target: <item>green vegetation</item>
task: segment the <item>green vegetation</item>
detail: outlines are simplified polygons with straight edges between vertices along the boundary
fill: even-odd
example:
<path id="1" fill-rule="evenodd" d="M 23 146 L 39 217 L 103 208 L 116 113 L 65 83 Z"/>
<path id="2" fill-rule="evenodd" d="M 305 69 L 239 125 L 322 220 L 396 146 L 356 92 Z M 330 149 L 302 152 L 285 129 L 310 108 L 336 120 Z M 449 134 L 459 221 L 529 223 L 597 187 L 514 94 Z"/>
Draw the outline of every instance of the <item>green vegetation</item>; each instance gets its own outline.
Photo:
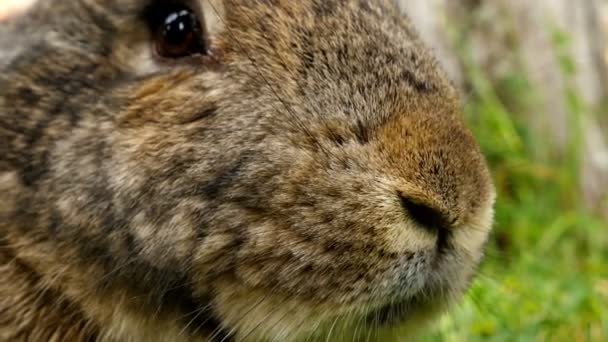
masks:
<path id="1" fill-rule="evenodd" d="M 564 97 L 568 102 L 570 139 L 565 150 L 558 152 L 549 145 L 546 138 L 531 130 L 524 119 L 536 100 L 534 91 L 524 72 L 514 71 L 502 79 L 491 81 L 466 53 L 466 43 L 463 38 L 459 43 L 463 62 L 473 95 L 467 100 L 466 111 L 467 119 L 491 165 L 498 194 L 496 210 L 496 222 L 487 258 L 467 298 L 440 321 L 436 328 L 424 341 L 608 341 L 608 224 L 585 209 L 581 204 L 579 180 L 580 150 L 582 133 L 581 124 L 585 115 L 597 115 L 584 104 L 574 87 L 569 86 Z M 553 37 L 554 46 L 564 74 L 568 79 L 575 75 L 576 69 L 568 54 L 569 42 L 566 35 L 556 32 Z"/>

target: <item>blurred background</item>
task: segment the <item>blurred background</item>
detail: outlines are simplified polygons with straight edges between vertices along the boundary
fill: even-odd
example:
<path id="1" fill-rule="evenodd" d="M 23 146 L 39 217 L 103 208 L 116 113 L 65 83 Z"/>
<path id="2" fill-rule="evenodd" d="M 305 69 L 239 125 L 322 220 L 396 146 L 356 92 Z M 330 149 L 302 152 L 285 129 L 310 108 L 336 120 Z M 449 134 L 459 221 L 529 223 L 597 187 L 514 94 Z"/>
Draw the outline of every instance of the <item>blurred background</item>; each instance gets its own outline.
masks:
<path id="1" fill-rule="evenodd" d="M 465 115 L 491 165 L 498 192 L 495 227 L 486 260 L 467 298 L 447 314 L 424 341 L 608 341 L 608 0 L 492 0 L 399 0 L 401 7 L 412 17 L 425 40 L 432 46 L 445 68 L 462 92 Z M 20 11 L 31 0 L 0 0 L 0 20 Z"/>

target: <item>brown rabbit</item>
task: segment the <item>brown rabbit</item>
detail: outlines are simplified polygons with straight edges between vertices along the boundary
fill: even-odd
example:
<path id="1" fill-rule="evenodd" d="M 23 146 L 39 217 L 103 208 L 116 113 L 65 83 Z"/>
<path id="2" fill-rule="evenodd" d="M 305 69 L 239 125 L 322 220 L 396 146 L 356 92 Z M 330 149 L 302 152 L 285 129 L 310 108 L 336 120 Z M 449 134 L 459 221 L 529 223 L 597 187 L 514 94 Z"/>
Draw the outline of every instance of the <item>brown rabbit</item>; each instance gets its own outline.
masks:
<path id="1" fill-rule="evenodd" d="M 458 94 L 392 0 L 42 0 L 23 16 L 0 28 L 0 340 L 59 341 L 266 341 L 410 338 L 425 322 L 464 294 L 480 261 L 491 226 L 494 191 L 484 159 L 460 115 Z"/>

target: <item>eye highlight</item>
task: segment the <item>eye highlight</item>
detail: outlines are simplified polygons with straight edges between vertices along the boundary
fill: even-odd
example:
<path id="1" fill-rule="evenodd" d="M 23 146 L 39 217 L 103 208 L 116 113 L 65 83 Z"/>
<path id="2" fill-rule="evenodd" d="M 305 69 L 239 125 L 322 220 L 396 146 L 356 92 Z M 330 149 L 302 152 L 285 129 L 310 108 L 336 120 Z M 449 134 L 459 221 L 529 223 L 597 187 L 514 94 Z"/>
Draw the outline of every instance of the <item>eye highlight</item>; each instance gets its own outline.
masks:
<path id="1" fill-rule="evenodd" d="M 146 12 L 146 17 L 149 23 L 153 42 L 152 43 L 155 51 L 160 57 L 172 59 L 176 59 L 196 55 L 208 55 L 208 49 L 203 18 L 199 18 L 196 12 L 187 6 L 176 3 L 167 3 L 160 5 L 155 5 L 148 8 Z"/>

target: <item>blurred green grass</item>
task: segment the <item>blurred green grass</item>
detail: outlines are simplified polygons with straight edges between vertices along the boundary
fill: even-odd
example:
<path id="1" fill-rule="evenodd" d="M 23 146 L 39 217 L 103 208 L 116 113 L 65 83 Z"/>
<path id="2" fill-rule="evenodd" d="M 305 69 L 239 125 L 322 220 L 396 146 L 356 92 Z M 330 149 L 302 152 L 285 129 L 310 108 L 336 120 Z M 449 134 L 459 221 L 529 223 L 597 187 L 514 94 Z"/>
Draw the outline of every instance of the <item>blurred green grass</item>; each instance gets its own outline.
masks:
<path id="1" fill-rule="evenodd" d="M 471 51 L 464 36 L 456 37 L 471 94 L 466 103 L 466 116 L 491 166 L 498 195 L 496 210 L 496 221 L 487 257 L 471 290 L 463 302 L 446 314 L 436 327 L 423 341 L 608 341 L 608 223 L 584 208 L 580 194 L 579 176 L 582 135 L 582 123 L 586 115 L 599 115 L 585 105 L 573 84 L 576 68 L 568 53 L 571 43 L 566 34 L 556 31 L 553 36 L 555 52 L 566 80 L 571 80 L 564 95 L 568 105 L 569 123 L 569 139 L 566 150 L 558 153 L 547 143 L 548 139 L 531 130 L 524 120 L 535 100 L 535 92 L 524 72 L 513 70 L 499 80 L 492 80 L 473 62 L 467 51 Z"/>

